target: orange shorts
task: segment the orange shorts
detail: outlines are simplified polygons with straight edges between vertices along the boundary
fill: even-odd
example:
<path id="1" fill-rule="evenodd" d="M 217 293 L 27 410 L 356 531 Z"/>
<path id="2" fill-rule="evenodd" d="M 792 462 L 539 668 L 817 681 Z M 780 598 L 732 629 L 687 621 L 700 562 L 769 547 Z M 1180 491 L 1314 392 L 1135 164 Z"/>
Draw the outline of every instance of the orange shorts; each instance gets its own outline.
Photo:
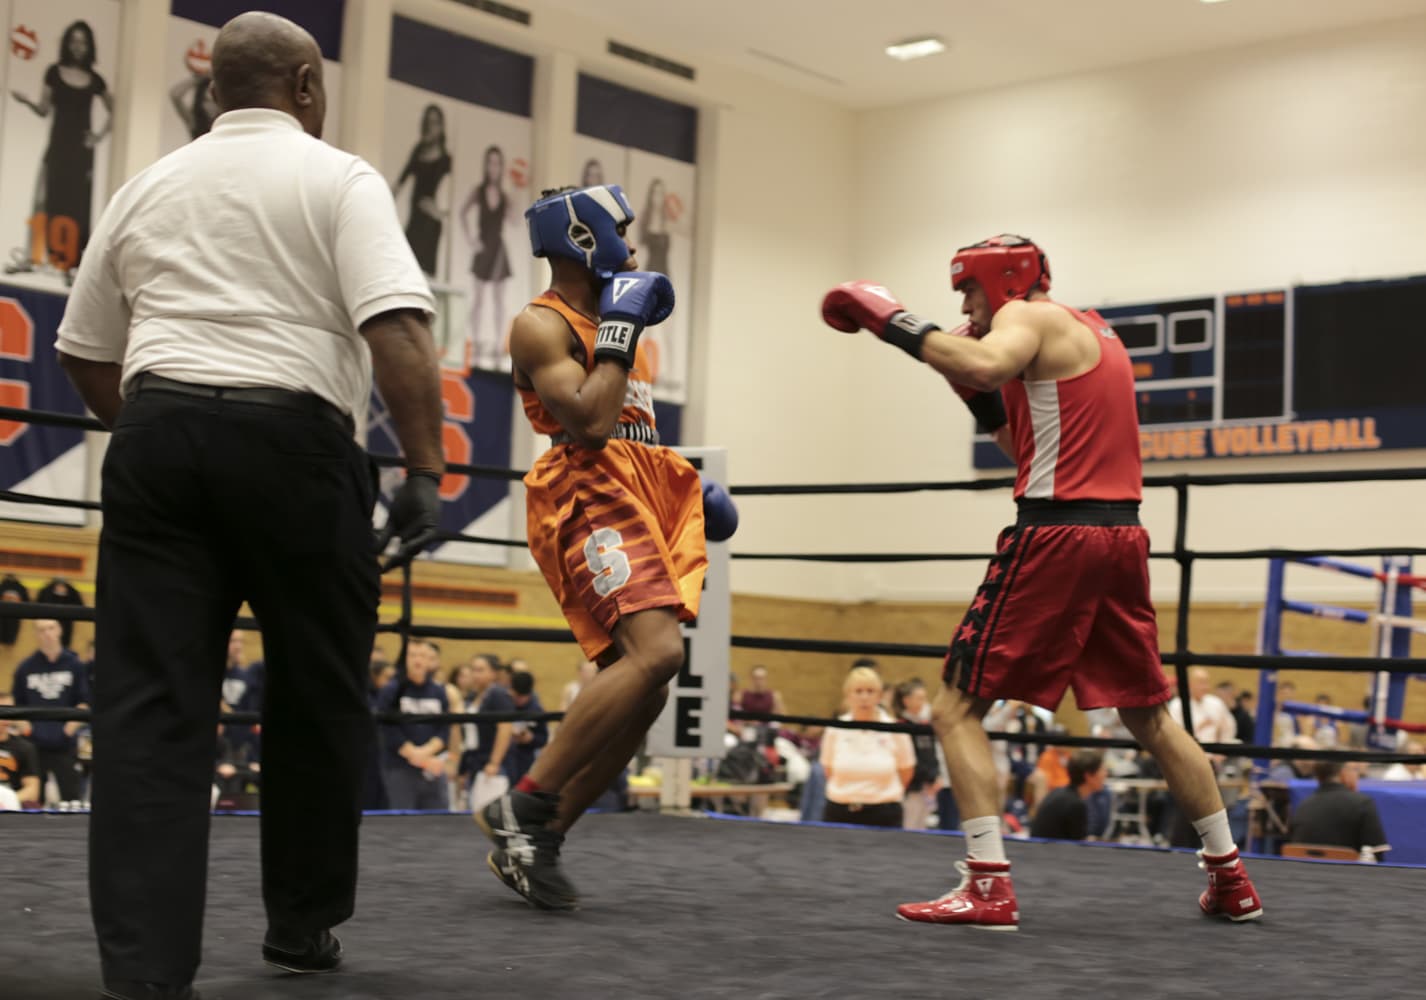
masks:
<path id="1" fill-rule="evenodd" d="M 700 478 L 690 463 L 671 449 L 612 438 L 604 449 L 592 450 L 570 445 L 553 447 L 538 459 L 525 478 L 528 540 L 531 551 L 587 658 L 596 659 L 613 644 L 612 629 L 622 616 L 653 608 L 674 607 L 683 622 L 696 619 L 707 564 Z"/>

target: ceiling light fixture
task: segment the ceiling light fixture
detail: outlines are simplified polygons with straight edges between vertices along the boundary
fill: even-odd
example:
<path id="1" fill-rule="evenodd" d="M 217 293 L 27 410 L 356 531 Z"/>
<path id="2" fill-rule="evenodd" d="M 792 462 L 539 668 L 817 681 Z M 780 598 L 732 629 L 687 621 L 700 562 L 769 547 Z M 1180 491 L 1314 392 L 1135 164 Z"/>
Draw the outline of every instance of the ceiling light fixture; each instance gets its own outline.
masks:
<path id="1" fill-rule="evenodd" d="M 1218 3 L 1225 2 L 1225 0 L 1201 0 L 1202 3 L 1209 4 L 1214 4 Z"/>
<path id="2" fill-rule="evenodd" d="M 939 37 L 927 36 L 907 40 L 889 45 L 884 49 L 887 55 L 897 60 L 904 61 L 920 58 L 940 53 L 946 50 L 946 45 Z"/>

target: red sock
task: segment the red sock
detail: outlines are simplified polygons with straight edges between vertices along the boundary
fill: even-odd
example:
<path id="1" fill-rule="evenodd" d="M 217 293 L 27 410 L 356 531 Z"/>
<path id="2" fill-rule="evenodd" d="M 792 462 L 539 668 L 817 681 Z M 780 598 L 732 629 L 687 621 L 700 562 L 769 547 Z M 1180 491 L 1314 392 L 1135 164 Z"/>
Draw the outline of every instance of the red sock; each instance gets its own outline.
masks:
<path id="1" fill-rule="evenodd" d="M 535 793 L 544 790 L 527 775 L 519 780 L 515 787 L 516 791 L 527 793 Z"/>

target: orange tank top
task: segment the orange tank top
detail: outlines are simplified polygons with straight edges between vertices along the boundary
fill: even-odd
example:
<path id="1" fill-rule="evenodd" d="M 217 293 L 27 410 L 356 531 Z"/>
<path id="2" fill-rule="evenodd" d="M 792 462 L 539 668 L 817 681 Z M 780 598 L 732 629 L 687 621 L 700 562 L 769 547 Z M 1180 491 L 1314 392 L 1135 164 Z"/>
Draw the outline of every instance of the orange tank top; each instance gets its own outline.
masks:
<path id="1" fill-rule="evenodd" d="M 655 428 L 655 420 L 649 362 L 642 341 L 636 349 L 634 368 L 630 370 L 624 404 L 618 420 L 619 425 L 642 425 L 651 433 Z M 531 304 L 553 309 L 564 318 L 579 344 L 574 356 L 589 371 L 593 370 L 594 358 L 593 352 L 597 329 L 597 323 L 574 309 L 554 291 L 546 291 L 536 298 Z M 523 409 L 536 432 L 553 436 L 561 434 L 564 429 L 544 405 L 533 388 L 520 387 L 517 383 L 516 388 L 520 396 Z M 618 434 L 637 440 L 657 439 L 653 433 Z"/>

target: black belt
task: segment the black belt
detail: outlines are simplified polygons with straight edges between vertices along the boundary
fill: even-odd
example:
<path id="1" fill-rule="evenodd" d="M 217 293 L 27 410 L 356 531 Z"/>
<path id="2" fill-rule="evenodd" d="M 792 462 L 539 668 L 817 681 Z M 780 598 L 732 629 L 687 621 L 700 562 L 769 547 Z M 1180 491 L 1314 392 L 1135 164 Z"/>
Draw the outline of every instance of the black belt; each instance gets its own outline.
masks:
<path id="1" fill-rule="evenodd" d="M 268 387 L 213 386 L 176 381 L 150 372 L 142 372 L 135 376 L 129 385 L 129 397 L 148 392 L 159 392 L 208 399 L 219 399 L 265 406 L 322 417 L 337 425 L 349 434 L 354 433 L 354 423 L 351 417 L 318 395 Z"/>
<path id="2" fill-rule="evenodd" d="M 1059 501 L 1023 498 L 1017 501 L 1018 511 L 1016 525 L 1069 525 L 1136 526 L 1140 524 L 1138 513 L 1140 505 L 1138 501 L 1097 501 L 1089 500 Z"/>

